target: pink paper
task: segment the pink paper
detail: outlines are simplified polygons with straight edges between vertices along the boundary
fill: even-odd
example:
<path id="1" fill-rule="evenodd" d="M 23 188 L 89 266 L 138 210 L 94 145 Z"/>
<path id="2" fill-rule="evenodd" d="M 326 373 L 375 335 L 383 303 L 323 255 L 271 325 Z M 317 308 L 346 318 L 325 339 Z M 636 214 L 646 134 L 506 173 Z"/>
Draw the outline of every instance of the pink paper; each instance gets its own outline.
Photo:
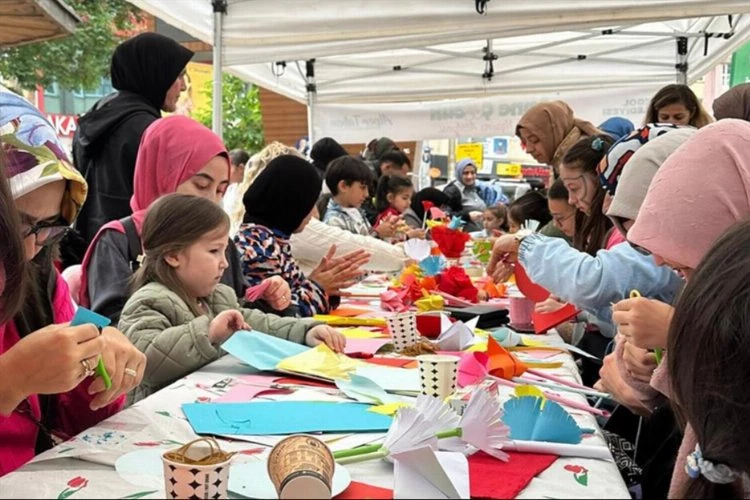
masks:
<path id="1" fill-rule="evenodd" d="M 381 307 L 384 311 L 395 312 L 404 312 L 409 310 L 409 306 L 404 303 L 407 292 L 406 290 L 397 292 L 393 290 L 388 290 L 380 294 Z"/>
<path id="2" fill-rule="evenodd" d="M 275 389 L 270 387 L 279 377 L 274 376 L 254 375 L 245 376 L 237 377 L 233 385 L 226 394 L 214 400 L 214 402 L 230 403 L 233 402 L 248 402 L 262 394 L 283 394 L 293 392 L 285 389 Z"/>
<path id="3" fill-rule="evenodd" d="M 518 353 L 522 354 L 527 355 L 535 359 L 544 360 L 557 355 L 561 353 L 553 351 L 547 350 L 525 350 Z"/>
<path id="4" fill-rule="evenodd" d="M 245 299 L 250 302 L 254 302 L 260 299 L 271 284 L 271 281 L 265 280 L 258 285 L 248 288 L 245 293 Z"/>
<path id="5" fill-rule="evenodd" d="M 356 339 L 348 338 L 347 341 L 344 353 L 347 354 L 357 353 L 374 354 L 383 346 L 391 342 L 390 338 L 381 339 L 377 338 L 373 339 Z"/>
<path id="6" fill-rule="evenodd" d="M 482 382 L 488 373 L 487 366 L 488 358 L 487 354 L 480 352 L 469 352 L 462 355 L 458 365 L 458 370 L 457 379 L 459 387 L 464 387 Z"/>

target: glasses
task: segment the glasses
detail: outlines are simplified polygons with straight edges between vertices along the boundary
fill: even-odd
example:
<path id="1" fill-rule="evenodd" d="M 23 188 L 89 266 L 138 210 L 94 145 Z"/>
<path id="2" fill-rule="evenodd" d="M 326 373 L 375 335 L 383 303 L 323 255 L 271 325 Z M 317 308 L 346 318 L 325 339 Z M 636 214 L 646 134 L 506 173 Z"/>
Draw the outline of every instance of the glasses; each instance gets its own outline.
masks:
<path id="1" fill-rule="evenodd" d="M 649 256 L 653 254 L 647 249 L 638 245 L 628 241 L 631 247 L 641 254 L 647 256 Z"/>
<path id="2" fill-rule="evenodd" d="M 61 218 L 52 222 L 42 222 L 31 225 L 27 224 L 22 224 L 22 236 L 24 239 L 33 235 L 35 239 L 35 244 L 40 247 L 52 245 L 62 240 L 70 229 L 70 226 L 66 224 L 64 220 Z"/>
<path id="3" fill-rule="evenodd" d="M 553 215 L 552 218 L 554 222 L 558 225 L 563 225 L 561 224 L 575 215 L 576 211 L 573 211 L 567 215 Z"/>

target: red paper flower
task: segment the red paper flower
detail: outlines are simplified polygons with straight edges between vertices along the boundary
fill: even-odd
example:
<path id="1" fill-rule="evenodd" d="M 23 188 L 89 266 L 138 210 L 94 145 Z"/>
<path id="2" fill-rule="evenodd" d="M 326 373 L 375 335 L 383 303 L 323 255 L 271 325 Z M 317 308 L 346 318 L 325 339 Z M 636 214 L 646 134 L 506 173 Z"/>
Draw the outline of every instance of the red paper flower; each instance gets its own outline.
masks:
<path id="1" fill-rule="evenodd" d="M 457 266 L 452 266 L 438 275 L 439 277 L 438 289 L 451 295 L 465 299 L 475 303 L 478 302 L 478 289 L 473 284 L 471 280 L 463 268 Z"/>
<path id="2" fill-rule="evenodd" d="M 442 252 L 448 258 L 460 258 L 471 235 L 462 231 L 450 229 L 446 226 L 435 226 L 431 231 L 432 239 L 435 241 Z"/>
<path id="3" fill-rule="evenodd" d="M 429 212 L 429 210 L 435 206 L 433 202 L 426 200 L 425 200 L 421 202 L 423 208 L 425 212 Z"/>
<path id="4" fill-rule="evenodd" d="M 78 476 L 68 481 L 67 486 L 70 488 L 74 488 L 78 489 L 86 487 L 88 483 L 88 480 L 83 477 L 79 476 Z"/>

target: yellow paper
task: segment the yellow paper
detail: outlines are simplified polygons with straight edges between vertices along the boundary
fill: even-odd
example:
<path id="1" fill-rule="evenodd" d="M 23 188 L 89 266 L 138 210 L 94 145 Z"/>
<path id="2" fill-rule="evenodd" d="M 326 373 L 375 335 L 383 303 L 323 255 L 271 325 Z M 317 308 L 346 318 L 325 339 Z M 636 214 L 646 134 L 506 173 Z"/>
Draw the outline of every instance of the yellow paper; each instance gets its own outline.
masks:
<path id="1" fill-rule="evenodd" d="M 548 345 L 548 344 L 544 342 L 539 340 L 535 340 L 528 337 L 522 337 L 521 343 L 525 346 L 530 347 L 543 347 Z"/>
<path id="2" fill-rule="evenodd" d="M 442 310 L 444 307 L 444 298 L 439 295 L 429 295 L 423 298 L 416 301 L 415 304 L 420 312 L 425 312 L 437 310 Z"/>
<path id="3" fill-rule="evenodd" d="M 489 336 L 490 332 L 487 331 L 482 329 L 476 328 L 474 329 L 474 333 L 478 336 L 485 338 L 486 338 Z"/>
<path id="4" fill-rule="evenodd" d="M 323 322 L 331 326 L 363 326 L 382 327 L 386 326 L 386 321 L 382 318 L 360 318 L 356 317 L 350 318 L 340 317 L 329 315 L 315 315 L 312 319 Z"/>
<path id="5" fill-rule="evenodd" d="M 397 403 L 392 403 L 370 407 L 367 411 L 376 413 L 388 416 L 392 416 L 396 414 L 399 409 L 405 407 L 410 406 L 406 403 L 401 402 Z"/>
<path id="6" fill-rule="evenodd" d="M 487 351 L 488 346 L 487 342 L 480 342 L 475 344 L 474 344 L 469 347 L 464 351 L 466 352 L 483 352 Z"/>
<path id="7" fill-rule="evenodd" d="M 381 332 L 374 332 L 362 329 L 363 328 L 349 328 L 340 331 L 345 337 L 353 339 L 364 339 L 379 338 L 384 336 Z"/>
<path id="8" fill-rule="evenodd" d="M 439 220 L 428 220 L 427 219 L 426 224 L 430 229 L 439 226 L 445 225 L 447 223 L 446 222 Z"/>
<path id="9" fill-rule="evenodd" d="M 363 363 L 346 356 L 346 355 L 334 353 L 327 345 L 321 344 L 300 354 L 286 358 L 277 364 L 277 369 L 284 370 L 304 374 L 311 375 L 331 380 L 340 379 L 348 379 L 350 373 Z"/>
<path id="10" fill-rule="evenodd" d="M 545 398 L 544 394 L 538 387 L 530 385 L 519 385 L 514 388 L 514 393 L 516 397 L 531 396 L 536 397 Z"/>
<path id="11" fill-rule="evenodd" d="M 559 368 L 563 366 L 563 362 L 540 362 L 524 361 L 525 365 L 530 368 L 549 369 L 554 369 Z"/>

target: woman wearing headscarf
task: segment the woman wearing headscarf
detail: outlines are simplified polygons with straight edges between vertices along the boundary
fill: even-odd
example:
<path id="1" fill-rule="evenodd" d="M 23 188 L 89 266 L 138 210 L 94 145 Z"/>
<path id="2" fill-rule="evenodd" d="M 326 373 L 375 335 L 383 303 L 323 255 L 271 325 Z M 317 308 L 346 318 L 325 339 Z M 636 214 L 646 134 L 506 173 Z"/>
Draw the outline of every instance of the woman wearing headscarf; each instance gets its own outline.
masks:
<path id="1" fill-rule="evenodd" d="M 611 117 L 600 124 L 598 128 L 602 131 L 609 135 L 616 141 L 632 133 L 635 129 L 634 124 L 628 119 L 621 117 Z"/>
<path id="2" fill-rule="evenodd" d="M 558 168 L 566 152 L 583 137 L 598 135 L 603 133 L 589 122 L 575 117 L 572 109 L 564 101 L 552 101 L 540 103 L 528 109 L 516 125 L 516 134 L 520 139 L 527 153 L 531 155 L 539 163 L 549 165 L 553 168 L 554 178 L 558 177 Z"/>
<path id="3" fill-rule="evenodd" d="M 359 273 L 359 266 L 344 262 L 336 268 L 314 273 L 309 279 L 300 269 L 292 255 L 290 239 L 291 235 L 302 232 L 314 215 L 316 202 L 321 190 L 316 169 L 307 161 L 294 155 L 282 155 L 273 159 L 257 177 L 244 196 L 245 211 L 244 220 L 234 240 L 241 257 L 243 275 L 247 283 L 252 286 L 271 276 L 279 276 L 285 280 L 291 290 L 291 302 L 298 316 L 305 317 L 331 312 L 331 298 L 338 289 L 353 285 Z M 333 258 L 329 251 L 328 259 Z"/>
<path id="4" fill-rule="evenodd" d="M 332 138 L 326 137 L 317 141 L 312 147 L 310 154 L 313 164 L 318 171 L 322 182 L 325 176 L 326 166 L 332 161 L 340 157 L 348 155 L 348 152 L 336 141 Z"/>
<path id="5" fill-rule="evenodd" d="M 722 234 L 736 223 L 750 216 L 750 123 L 732 119 L 725 119 L 701 129 L 664 162 L 651 184 L 635 223 L 628 233 L 628 240 L 644 252 L 649 252 L 657 263 L 673 269 L 690 280 L 699 263 Z M 613 318 L 618 325 L 618 331 L 627 342 L 641 348 L 667 348 L 667 334 L 663 325 L 648 321 L 638 321 L 638 317 L 653 318 L 651 314 L 643 315 L 654 308 L 653 300 L 642 298 L 625 300 L 615 305 Z M 635 383 L 626 371 L 621 369 L 622 356 L 617 357 L 613 367 L 605 363 L 603 379 L 624 377 L 640 408 L 652 408 L 661 395 L 670 397 L 669 353 L 664 358 L 654 372 L 649 386 Z M 676 461 L 669 493 L 669 498 L 676 498 L 689 479 L 685 471 L 686 457 L 696 449 L 696 435 L 688 425 Z"/>
<path id="6" fill-rule="evenodd" d="M 221 140 L 211 131 L 196 121 L 184 116 L 175 115 L 157 121 L 148 128 L 139 149 L 134 179 L 134 193 L 130 203 L 133 215 L 108 224 L 97 234 L 84 259 L 80 303 L 91 307 L 96 312 L 117 320 L 127 299 L 128 282 L 139 265 L 139 259 L 142 252 L 140 235 L 147 208 L 161 196 L 175 192 L 203 197 L 219 203 L 228 185 L 230 172 L 228 154 Z M 238 297 L 243 297 L 245 288 L 236 250 L 230 244 L 226 255 L 229 265 L 222 278 L 223 283 L 233 288 Z M 282 298 L 286 292 L 275 288 L 266 298 L 275 310 L 283 310 L 286 299 Z"/>
<path id="7" fill-rule="evenodd" d="M 739 119 L 741 120 L 750 121 L 750 83 L 745 83 L 732 88 L 714 100 L 713 107 L 714 117 L 718 120 L 729 118 Z"/>
<path id="8" fill-rule="evenodd" d="M 161 116 L 161 110 L 174 113 L 179 95 L 185 88 L 183 77 L 185 68 L 194 54 L 172 39 L 156 33 L 142 33 L 122 43 L 115 49 L 111 64 L 112 85 L 118 91 L 98 101 L 80 120 L 73 142 L 73 153 L 75 164 L 83 174 L 89 186 L 89 196 L 75 227 L 88 245 L 103 224 L 131 215 L 130 199 L 133 194 L 133 178 L 139 144 L 146 128 Z"/>
<path id="9" fill-rule="evenodd" d="M 444 193 L 453 200 L 460 199 L 461 207 L 460 215 L 468 224 L 465 230 L 469 232 L 477 231 L 481 229 L 477 224 L 487 206 L 481 195 L 481 190 L 477 182 L 477 175 L 478 169 L 473 160 L 467 158 L 459 161 L 456 166 L 455 171 L 455 179 L 444 189 Z"/>
<path id="10" fill-rule="evenodd" d="M 40 112 L 22 98 L 0 87 L 0 140 L 3 150 L 0 162 L 7 161 L 7 169 L 1 168 L 0 204 L 4 235 L 0 265 L 0 289 L 4 291 L 0 303 L 0 374 L 0 476 L 14 470 L 59 442 L 68 439 L 120 410 L 124 402 L 124 394 L 141 382 L 146 360 L 120 332 L 113 328 L 99 330 L 92 325 L 68 326 L 75 312 L 68 288 L 52 264 L 52 249 L 73 223 L 86 197 L 86 182 L 72 166 L 53 128 Z M 111 376 L 112 386 L 106 389 L 102 380 L 92 378 L 94 368 L 100 359 Z"/>

